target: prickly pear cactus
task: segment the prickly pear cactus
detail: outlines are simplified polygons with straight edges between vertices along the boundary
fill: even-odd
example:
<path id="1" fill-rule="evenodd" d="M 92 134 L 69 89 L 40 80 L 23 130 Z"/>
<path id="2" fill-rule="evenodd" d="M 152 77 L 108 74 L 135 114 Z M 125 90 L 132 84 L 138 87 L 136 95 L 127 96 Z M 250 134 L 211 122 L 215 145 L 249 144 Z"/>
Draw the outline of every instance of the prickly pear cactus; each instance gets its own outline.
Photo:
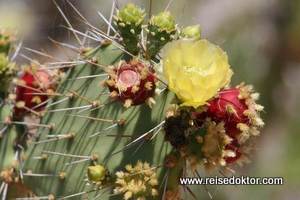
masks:
<path id="1" fill-rule="evenodd" d="M 26 173 L 25 180 L 38 195 L 48 195 L 52 194 L 56 197 L 61 197 L 66 196 L 80 192 L 93 190 L 93 187 L 86 185 L 87 172 L 87 168 L 94 163 L 102 164 L 111 174 L 121 169 L 127 164 L 135 163 L 139 160 L 150 163 L 161 171 L 159 167 L 170 150 L 170 146 L 164 140 L 164 136 L 161 132 L 167 106 L 173 100 L 173 95 L 166 91 L 157 96 L 155 105 L 152 109 L 147 105 L 132 106 L 127 109 L 118 101 L 112 101 L 107 88 L 100 83 L 105 79 L 105 70 L 98 66 L 113 65 L 118 64 L 124 55 L 122 51 L 117 51 L 113 45 L 102 47 L 96 50 L 85 59 L 97 58 L 97 63 L 80 65 L 75 67 L 69 72 L 57 91 L 62 97 L 56 98 L 49 104 L 41 123 L 53 126 L 40 129 L 40 140 L 32 142 L 32 150 L 29 156 L 24 169 L 31 171 Z M 99 191 L 96 190 L 86 194 L 91 197 L 95 196 Z M 80 79 L 80 77 L 94 76 L 99 74 L 99 77 L 84 79 Z M 63 103 L 51 106 L 50 105 L 67 98 Z M 112 194 L 108 193 L 100 199 L 107 199 Z M 35 174 L 49 174 L 43 177 Z M 108 187 L 111 183 L 101 186 L 104 188 Z M 64 137 L 71 134 L 73 137 Z"/>
<path id="2" fill-rule="evenodd" d="M 98 42 L 100 46 L 81 51 L 79 60 L 60 63 L 59 67 L 33 66 L 23 69 L 23 73 L 16 78 L 14 94 L 9 96 L 13 106 L 12 117 L 5 124 L 37 127 L 38 131 L 33 136 L 17 142 L 26 152 L 25 161 L 18 159 L 19 165 L 4 175 L 8 178 L 20 179 L 31 189 L 38 199 L 135 199 L 139 200 L 150 199 L 178 200 L 184 198 L 197 199 L 195 192 L 187 185 L 180 185 L 179 178 L 191 176 L 200 177 L 199 171 L 212 172 L 228 171 L 232 165 L 246 163 L 250 154 L 251 144 L 264 124 L 258 113 L 264 108 L 255 102 L 259 96 L 251 86 L 243 84 L 233 87 L 229 85 L 233 73 L 229 64 L 227 54 L 218 46 L 202 38 L 199 25 L 186 27 L 180 30 L 170 12 L 165 11 L 155 16 L 149 16 L 149 21 L 145 22 L 145 12 L 131 3 L 116 11 L 114 27 L 109 22 L 107 34 L 87 22 L 93 33 L 92 36 L 68 27 L 79 41 L 78 34 Z M 28 114 L 41 118 L 40 123 L 34 123 L 26 121 Z M 23 130 L 22 136 L 28 136 L 27 130 Z M 79 12 L 72 4 L 68 2 L 75 11 Z M 79 18 L 86 20 L 80 13 Z M 111 36 L 111 31 L 116 33 Z"/>

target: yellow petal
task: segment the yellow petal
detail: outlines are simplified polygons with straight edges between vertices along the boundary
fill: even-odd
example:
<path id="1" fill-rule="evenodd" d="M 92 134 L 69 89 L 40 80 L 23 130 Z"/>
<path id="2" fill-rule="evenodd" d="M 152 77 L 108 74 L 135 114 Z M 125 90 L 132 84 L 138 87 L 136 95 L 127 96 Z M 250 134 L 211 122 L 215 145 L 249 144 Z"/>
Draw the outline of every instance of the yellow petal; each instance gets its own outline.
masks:
<path id="1" fill-rule="evenodd" d="M 182 105 L 189 106 L 198 107 L 205 104 L 208 100 L 217 94 L 218 90 L 229 84 L 232 74 L 233 74 L 229 64 L 227 54 L 219 47 L 206 40 L 193 41 L 187 40 L 178 40 L 167 44 L 164 54 L 163 63 L 164 74 L 168 82 L 169 89 L 175 93 L 182 102 Z"/>

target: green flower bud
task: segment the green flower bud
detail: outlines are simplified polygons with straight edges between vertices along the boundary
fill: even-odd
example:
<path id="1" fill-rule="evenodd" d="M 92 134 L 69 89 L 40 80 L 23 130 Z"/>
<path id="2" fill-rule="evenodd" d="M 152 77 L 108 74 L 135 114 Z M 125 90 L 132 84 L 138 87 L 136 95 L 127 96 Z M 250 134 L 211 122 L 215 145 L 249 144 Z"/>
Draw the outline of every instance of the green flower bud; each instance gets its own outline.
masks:
<path id="1" fill-rule="evenodd" d="M 117 17 L 116 15 L 117 21 L 121 21 L 125 23 L 139 25 L 141 25 L 144 20 L 145 16 L 145 11 L 140 8 L 137 6 L 131 3 L 129 3 L 123 8 L 117 12 Z"/>
<path id="2" fill-rule="evenodd" d="M 176 30 L 176 24 L 174 18 L 170 13 L 171 12 L 162 12 L 157 15 L 152 17 L 149 22 L 148 27 L 147 43 L 146 47 L 147 49 L 145 57 L 148 59 L 155 59 L 155 57 L 163 47 L 166 44 L 171 41 L 175 38 Z"/>
<path id="3" fill-rule="evenodd" d="M 94 166 L 90 166 L 88 167 L 88 171 L 87 173 L 89 181 L 98 182 L 100 182 L 104 180 L 106 176 L 106 168 L 105 170 L 104 166 L 100 165 L 96 165 Z"/>
<path id="4" fill-rule="evenodd" d="M 166 11 L 167 12 L 162 12 L 155 16 L 152 16 L 150 23 L 152 26 L 156 26 L 161 31 L 165 31 L 169 33 L 174 31 L 176 27 L 175 21 L 173 16 L 172 16 L 170 12 Z"/>
<path id="5" fill-rule="evenodd" d="M 185 27 L 182 31 L 181 36 L 184 38 L 199 40 L 201 37 L 201 30 L 200 25 L 193 25 L 195 26 L 191 26 Z"/>
<path id="6" fill-rule="evenodd" d="M 117 27 L 118 31 L 122 38 L 122 42 L 125 49 L 134 55 L 138 55 L 139 51 L 138 45 L 141 31 L 142 31 L 142 24 L 144 20 L 145 17 L 145 13 L 142 9 L 131 3 L 130 3 L 120 10 L 118 10 L 117 15 L 113 18 L 115 18 L 115 24 Z"/>

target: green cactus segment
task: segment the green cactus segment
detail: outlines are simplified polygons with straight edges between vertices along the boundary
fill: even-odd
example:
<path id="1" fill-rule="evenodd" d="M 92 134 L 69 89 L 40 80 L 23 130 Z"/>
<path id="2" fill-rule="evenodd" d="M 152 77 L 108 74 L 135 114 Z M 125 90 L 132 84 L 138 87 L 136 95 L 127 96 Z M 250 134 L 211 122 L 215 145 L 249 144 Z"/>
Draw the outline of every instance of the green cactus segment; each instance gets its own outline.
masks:
<path id="1" fill-rule="evenodd" d="M 139 44 L 139 39 L 142 28 L 142 24 L 144 20 L 145 16 L 145 11 L 133 4 L 129 3 L 122 9 L 117 11 L 117 15 L 113 18 L 115 18 L 115 23 L 122 38 L 123 45 L 125 46 L 125 49 L 134 55 L 136 55 L 139 53 L 138 42 Z"/>
<path id="2" fill-rule="evenodd" d="M 148 30 L 147 43 L 147 53 L 146 57 L 151 59 L 155 57 L 162 47 L 174 38 L 176 31 L 176 24 L 174 18 L 170 13 L 171 12 L 162 12 L 156 16 L 152 16 L 148 25 L 147 32 Z"/>
<path id="3" fill-rule="evenodd" d="M 11 36 L 5 33 L 3 32 L 5 31 L 0 30 L 0 53 L 3 53 L 8 54 L 10 49 L 12 38 L 11 40 Z"/>
<path id="4" fill-rule="evenodd" d="M 115 174 L 116 171 L 121 170 L 128 164 L 134 164 L 138 161 L 147 162 L 154 166 L 162 166 L 164 158 L 170 151 L 171 147 L 164 139 L 164 132 L 157 132 L 163 124 L 166 110 L 174 98 L 174 94 L 170 93 L 166 90 L 159 95 L 155 97 L 156 103 L 151 110 L 147 105 L 133 106 L 127 109 L 119 102 L 111 100 L 108 93 L 108 89 L 100 84 L 105 78 L 101 77 L 85 79 L 81 79 L 73 80 L 79 77 L 104 73 L 100 67 L 88 64 L 78 66 L 69 71 L 65 80 L 58 89 L 59 93 L 67 94 L 71 91 L 75 91 L 76 93 L 85 98 L 72 97 L 74 98 L 51 107 L 50 106 L 41 123 L 55 125 L 52 130 L 41 128 L 38 133 L 40 137 L 36 144 L 32 145 L 28 152 L 28 160 L 25 161 L 24 171 L 30 170 L 34 174 L 49 174 L 54 176 L 43 176 L 39 177 L 25 176 L 25 183 L 30 186 L 35 193 L 40 196 L 52 194 L 58 197 L 66 196 L 84 191 L 89 191 L 92 187 L 86 185 L 87 169 L 95 160 L 71 163 L 86 158 L 72 158 L 67 155 L 93 156 L 93 158 L 97 157 L 97 163 L 101 164 L 108 170 L 110 174 Z M 117 50 L 112 44 L 104 48 L 100 48 L 92 53 L 91 57 L 97 57 L 99 65 L 108 65 L 117 64 L 123 56 L 122 52 Z M 80 110 L 59 111 L 59 109 L 72 108 L 91 104 L 86 100 L 97 101 L 101 104 L 92 110 L 88 110 L 78 113 Z M 67 139 L 60 139 L 53 141 L 47 141 L 49 135 L 67 134 L 71 132 L 74 136 L 71 140 Z M 123 199 L 123 195 L 119 195 L 112 197 L 108 197 L 112 194 L 113 187 L 110 187 L 111 191 L 102 196 L 101 199 Z M 157 127 L 152 134 L 157 136 L 151 139 L 151 133 L 142 138 L 135 142 L 135 140 L 155 127 Z M 52 154 L 48 152 L 55 152 L 69 154 L 64 156 Z M 54 103 L 66 97 L 60 97 L 53 100 Z M 161 167 L 157 169 L 158 176 L 163 171 Z M 96 192 L 89 192 L 89 200 Z M 41 157 L 46 154 L 46 159 L 31 159 Z M 65 174 L 64 180 L 61 180 L 63 174 Z M 38 143 L 38 142 L 46 141 L 46 143 Z M 81 199 L 81 196 L 78 197 L 74 199 Z M 134 144 L 127 146 L 131 142 Z M 97 136 L 91 137 L 97 133 Z"/>
<path id="5" fill-rule="evenodd" d="M 0 129 L 0 156 L 1 160 L 0 165 L 0 172 L 8 168 L 13 167 L 15 159 L 14 156 L 15 152 L 14 151 L 14 144 L 17 134 L 14 126 L 6 126 L 8 125 L 1 123 L 6 121 L 9 116 L 10 118 L 11 114 L 11 107 L 7 105 L 2 105 L 0 108 L 0 122 L 1 120 Z"/>
<path id="6" fill-rule="evenodd" d="M 190 26 L 183 28 L 181 32 L 181 36 L 182 38 L 191 39 L 197 40 L 201 39 L 201 30 L 200 25 L 192 25 L 194 26 Z"/>

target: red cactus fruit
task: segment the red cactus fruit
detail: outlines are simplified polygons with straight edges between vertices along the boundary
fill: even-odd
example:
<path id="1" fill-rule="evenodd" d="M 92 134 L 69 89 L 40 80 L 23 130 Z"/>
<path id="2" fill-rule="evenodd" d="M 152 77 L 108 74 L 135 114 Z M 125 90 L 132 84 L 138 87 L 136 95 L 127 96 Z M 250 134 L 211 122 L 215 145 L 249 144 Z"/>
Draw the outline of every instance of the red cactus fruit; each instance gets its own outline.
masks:
<path id="1" fill-rule="evenodd" d="M 225 127 L 226 131 L 229 136 L 234 137 L 240 132 L 237 127 L 237 124 L 242 123 L 248 124 L 249 123 L 249 119 L 244 113 L 248 108 L 244 99 L 239 98 L 240 92 L 239 88 L 233 88 L 229 89 L 226 89 L 220 92 L 219 91 L 218 97 L 208 102 L 209 104 L 207 112 L 210 118 L 211 117 L 214 121 L 218 121 L 218 122 L 222 121 L 225 123 Z"/>
<path id="2" fill-rule="evenodd" d="M 219 122 L 224 122 L 226 132 L 230 137 L 235 138 L 240 137 L 239 140 L 246 140 L 251 134 L 256 135 L 259 133 L 257 128 L 262 127 L 264 124 L 262 120 L 259 116 L 259 112 L 263 110 L 263 106 L 256 104 L 259 94 L 253 92 L 252 86 L 247 86 L 242 84 L 234 88 L 226 89 L 219 92 L 218 96 L 210 101 L 208 103 L 206 115 L 214 121 Z M 242 132 L 243 137 L 239 136 Z"/>
<path id="3" fill-rule="evenodd" d="M 157 79 L 155 75 L 155 71 L 151 68 L 150 68 L 145 64 L 138 61 L 134 60 L 127 63 L 123 62 L 117 67 L 113 68 L 109 75 L 109 79 L 105 81 L 111 93 L 110 96 L 124 103 L 124 107 L 129 107 L 132 105 L 137 105 L 145 103 L 145 102 L 149 104 L 154 103 L 153 97 L 155 92 L 156 85 Z"/>
<path id="4" fill-rule="evenodd" d="M 34 111 L 38 111 L 42 110 L 45 106 L 39 106 L 35 108 L 35 106 L 36 106 L 47 100 L 48 98 L 47 94 L 51 88 L 51 77 L 49 73 L 47 71 L 43 70 L 39 70 L 35 71 L 30 69 L 31 70 L 26 70 L 19 78 L 18 83 L 16 89 L 16 100 L 17 106 L 15 107 L 15 111 L 14 113 L 16 118 L 23 116 L 29 109 L 33 109 Z"/>
<path id="5" fill-rule="evenodd" d="M 225 150 L 229 150 L 233 152 L 235 154 L 232 156 L 228 156 L 224 157 L 225 160 L 227 164 L 230 164 L 235 162 L 240 158 L 242 154 L 239 147 L 240 147 L 240 146 L 237 140 L 233 140 L 231 143 L 225 146 Z"/>

